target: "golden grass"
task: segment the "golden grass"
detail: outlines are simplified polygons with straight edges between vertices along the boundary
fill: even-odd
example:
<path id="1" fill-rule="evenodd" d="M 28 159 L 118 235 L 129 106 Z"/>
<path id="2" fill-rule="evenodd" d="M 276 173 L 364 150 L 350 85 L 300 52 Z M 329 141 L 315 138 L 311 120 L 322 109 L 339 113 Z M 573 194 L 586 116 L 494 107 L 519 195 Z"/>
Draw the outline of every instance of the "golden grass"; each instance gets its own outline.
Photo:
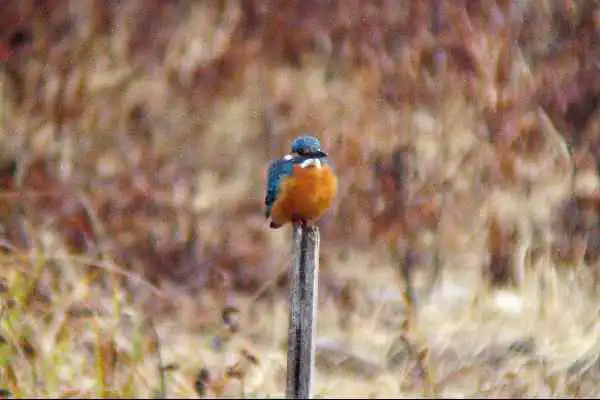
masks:
<path id="1" fill-rule="evenodd" d="M 522 289 L 488 292 L 474 268 L 455 268 L 429 298 L 421 302 L 406 341 L 399 340 L 406 315 L 400 291 L 394 283 L 393 268 L 382 265 L 374 272 L 368 259 L 352 254 L 352 263 L 339 262 L 340 276 L 356 278 L 359 283 L 359 303 L 349 322 L 342 326 L 340 307 L 327 295 L 321 299 L 318 326 L 316 392 L 325 397 L 376 397 L 427 394 L 445 397 L 482 396 L 598 396 L 595 361 L 599 353 L 597 295 L 587 289 L 581 271 L 559 271 L 549 265 L 537 265 L 536 271 L 528 271 Z M 202 368 L 208 369 L 213 380 L 206 391 L 220 390 L 217 379 L 237 363 L 245 363 L 247 351 L 259 361 L 241 367 L 240 379 L 228 378 L 220 395 L 269 396 L 282 396 L 284 383 L 287 306 L 283 298 L 273 302 L 256 302 L 244 295 L 232 295 L 228 304 L 239 308 L 235 323 L 240 331 L 231 333 L 230 326 L 219 322 L 220 305 L 207 296 L 173 295 L 167 289 L 156 293 L 139 284 L 134 297 L 86 282 L 86 267 L 68 258 L 54 260 L 49 250 L 43 260 L 36 260 L 35 255 L 3 256 L 4 281 L 2 324 L 3 383 L 15 396 L 107 396 L 111 394 L 121 397 L 147 396 L 160 390 L 159 362 L 167 366 L 165 384 L 168 396 L 195 396 L 194 381 Z M 431 382 L 417 375 L 409 347 L 427 351 L 425 362 Z M 144 309 L 150 299 L 168 302 L 175 312 L 150 317 Z M 214 348 L 215 338 L 219 338 L 223 349 Z M 62 275 L 58 280 L 56 266 Z"/>

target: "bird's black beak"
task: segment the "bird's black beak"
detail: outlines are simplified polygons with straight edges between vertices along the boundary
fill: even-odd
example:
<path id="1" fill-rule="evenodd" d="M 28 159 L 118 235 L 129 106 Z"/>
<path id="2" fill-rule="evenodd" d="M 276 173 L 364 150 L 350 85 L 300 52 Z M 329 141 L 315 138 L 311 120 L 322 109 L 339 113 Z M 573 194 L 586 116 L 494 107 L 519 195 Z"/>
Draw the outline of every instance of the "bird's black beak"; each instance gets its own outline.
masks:
<path id="1" fill-rule="evenodd" d="M 328 157 L 328 153 L 327 153 L 323 151 L 319 150 L 313 153 L 313 155 L 317 157 Z"/>

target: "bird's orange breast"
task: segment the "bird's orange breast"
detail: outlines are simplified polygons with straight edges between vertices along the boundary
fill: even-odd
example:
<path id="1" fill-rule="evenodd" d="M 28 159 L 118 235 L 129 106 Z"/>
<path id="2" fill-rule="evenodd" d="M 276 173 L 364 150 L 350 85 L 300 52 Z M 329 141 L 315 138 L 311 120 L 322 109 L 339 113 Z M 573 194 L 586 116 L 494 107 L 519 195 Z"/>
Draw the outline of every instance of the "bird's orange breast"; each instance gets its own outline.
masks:
<path id="1" fill-rule="evenodd" d="M 301 218 L 308 221 L 316 219 L 320 217 L 331 207 L 337 191 L 337 179 L 331 168 L 326 165 L 320 168 L 313 166 L 303 168 L 299 166 L 294 166 L 293 173 L 282 182 L 281 189 L 273 208 L 271 219 L 277 224 L 283 224 L 289 222 L 295 218 Z"/>

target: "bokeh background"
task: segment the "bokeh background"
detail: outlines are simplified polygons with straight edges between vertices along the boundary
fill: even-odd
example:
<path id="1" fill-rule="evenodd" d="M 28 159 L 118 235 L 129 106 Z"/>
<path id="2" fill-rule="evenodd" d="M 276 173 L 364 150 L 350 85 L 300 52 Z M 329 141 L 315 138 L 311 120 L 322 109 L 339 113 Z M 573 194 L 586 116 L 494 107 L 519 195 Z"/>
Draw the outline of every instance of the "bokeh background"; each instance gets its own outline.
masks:
<path id="1" fill-rule="evenodd" d="M 296 134 L 313 133 L 330 154 L 340 179 L 336 206 L 321 220 L 321 261 L 316 390 L 319 396 L 598 396 L 600 341 L 598 295 L 600 240 L 600 2 L 593 0 L 380 0 L 376 1 L 212 0 L 0 0 L 0 250 L 2 300 L 0 357 L 1 389 L 18 396 L 282 396 L 284 387 L 287 310 L 287 275 L 291 254 L 291 230 L 269 230 L 263 214 L 265 176 L 269 161 L 286 153 Z"/>

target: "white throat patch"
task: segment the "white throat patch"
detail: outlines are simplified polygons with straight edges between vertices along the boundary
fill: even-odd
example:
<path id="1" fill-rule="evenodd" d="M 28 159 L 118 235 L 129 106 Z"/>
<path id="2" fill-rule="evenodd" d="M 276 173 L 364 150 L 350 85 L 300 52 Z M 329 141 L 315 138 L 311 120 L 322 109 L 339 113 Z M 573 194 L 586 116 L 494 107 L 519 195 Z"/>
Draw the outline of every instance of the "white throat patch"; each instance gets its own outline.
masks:
<path id="1" fill-rule="evenodd" d="M 305 168 L 311 166 L 313 166 L 317 168 L 321 168 L 322 166 L 322 161 L 316 158 L 309 158 L 301 163 L 300 166 L 301 168 Z"/>

